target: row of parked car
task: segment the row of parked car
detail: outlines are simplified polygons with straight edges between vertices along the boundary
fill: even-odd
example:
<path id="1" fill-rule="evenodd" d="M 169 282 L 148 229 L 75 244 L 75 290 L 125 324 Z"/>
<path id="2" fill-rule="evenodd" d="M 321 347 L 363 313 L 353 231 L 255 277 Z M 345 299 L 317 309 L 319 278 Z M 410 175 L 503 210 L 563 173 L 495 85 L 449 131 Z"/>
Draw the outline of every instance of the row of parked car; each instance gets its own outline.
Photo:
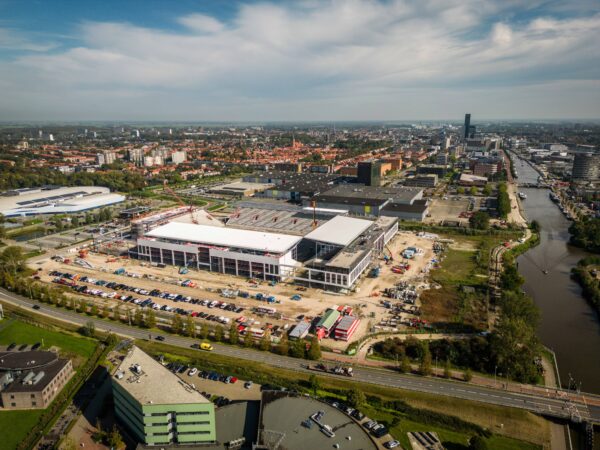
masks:
<path id="1" fill-rule="evenodd" d="M 29 344 L 22 344 L 17 347 L 18 344 L 17 344 L 13 342 L 7 347 L 7 351 L 22 351 L 26 350 L 29 346 Z M 39 342 L 31 346 L 30 350 L 36 350 L 42 345 Z"/>
<path id="2" fill-rule="evenodd" d="M 120 294 L 116 292 L 107 292 L 101 289 L 76 284 L 75 280 L 94 285 L 116 290 L 133 292 L 138 294 L 167 299 L 176 302 L 183 302 L 205 306 L 211 309 L 215 308 L 238 313 L 244 312 L 244 308 L 231 303 L 215 300 L 200 299 L 182 295 L 163 292 L 157 289 L 149 291 L 145 289 L 131 286 L 121 283 L 98 280 L 87 276 L 79 277 L 78 275 L 65 272 L 53 271 L 49 274 L 55 277 L 53 282 L 64 285 L 69 286 L 79 293 L 120 300 L 126 302 L 133 303 L 142 307 L 149 307 L 155 309 L 170 312 L 175 312 L 182 315 L 189 315 L 226 324 L 230 322 L 230 319 L 219 315 L 193 311 L 167 305 L 162 305 L 149 298 L 144 299 L 135 297 L 131 295 Z"/>

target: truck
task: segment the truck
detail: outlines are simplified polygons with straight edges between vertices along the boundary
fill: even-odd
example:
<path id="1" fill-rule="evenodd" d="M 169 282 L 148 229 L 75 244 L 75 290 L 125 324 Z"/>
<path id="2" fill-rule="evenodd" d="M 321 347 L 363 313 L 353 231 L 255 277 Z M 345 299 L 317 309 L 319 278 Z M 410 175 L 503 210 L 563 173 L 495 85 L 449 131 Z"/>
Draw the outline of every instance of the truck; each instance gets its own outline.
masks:
<path id="1" fill-rule="evenodd" d="M 317 364 L 313 365 L 308 364 L 306 367 L 307 369 L 317 371 L 338 375 L 350 377 L 353 377 L 353 368 L 349 367 L 339 366 L 329 367 L 322 363 Z"/>

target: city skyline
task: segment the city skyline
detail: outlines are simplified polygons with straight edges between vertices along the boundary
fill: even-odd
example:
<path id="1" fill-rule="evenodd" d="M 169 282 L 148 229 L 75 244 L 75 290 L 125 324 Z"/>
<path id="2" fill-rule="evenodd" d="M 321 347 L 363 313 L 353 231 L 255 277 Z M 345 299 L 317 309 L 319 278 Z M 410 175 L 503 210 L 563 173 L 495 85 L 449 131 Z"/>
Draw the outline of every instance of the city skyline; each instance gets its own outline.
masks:
<path id="1" fill-rule="evenodd" d="M 596 2 L 528 2 L 527 6 L 509 2 L 433 2 L 267 2 L 211 3 L 179 2 L 175 5 L 160 1 L 121 5 L 110 1 L 92 5 L 64 0 L 49 8 L 44 3 L 7 1 L 0 4 L 0 83 L 3 93 L 0 121 L 293 122 L 381 121 L 460 120 L 465 111 L 472 111 L 479 121 L 514 118 L 539 120 L 562 119 L 583 120 L 600 118 L 600 51 L 595 44 L 600 37 L 600 10 Z"/>

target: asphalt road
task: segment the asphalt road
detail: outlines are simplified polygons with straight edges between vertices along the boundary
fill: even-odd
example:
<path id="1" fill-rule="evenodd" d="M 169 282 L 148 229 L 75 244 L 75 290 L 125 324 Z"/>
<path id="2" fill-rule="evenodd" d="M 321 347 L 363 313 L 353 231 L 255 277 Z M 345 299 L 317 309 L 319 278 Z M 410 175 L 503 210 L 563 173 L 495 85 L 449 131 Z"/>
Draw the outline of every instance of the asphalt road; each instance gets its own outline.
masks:
<path id="1" fill-rule="evenodd" d="M 534 395 L 527 393 L 518 393 L 484 387 L 466 383 L 397 373 L 388 369 L 354 366 L 354 376 L 351 380 L 437 395 L 443 395 L 480 402 L 523 409 L 539 414 L 568 419 L 578 415 L 585 421 L 600 423 L 600 401 L 594 396 L 583 394 L 564 394 L 567 398 L 557 398 L 553 389 L 549 389 L 546 395 Z M 147 331 L 123 324 L 111 323 L 66 310 L 55 308 L 4 290 L 0 288 L 0 300 L 26 308 L 32 312 L 46 315 L 61 320 L 82 325 L 90 321 L 94 322 L 97 329 L 113 332 L 122 336 L 137 339 L 146 339 L 150 337 Z M 315 373 L 305 367 L 306 361 L 265 352 L 226 345 L 214 344 L 214 353 L 235 358 L 250 360 L 290 370 Z M 164 334 L 166 344 L 187 348 L 199 340 Z M 35 311 L 32 307 L 35 303 L 40 305 L 40 309 Z M 335 377 L 339 376 L 319 372 L 320 375 Z M 151 337 L 154 338 L 158 335 L 153 333 Z"/>

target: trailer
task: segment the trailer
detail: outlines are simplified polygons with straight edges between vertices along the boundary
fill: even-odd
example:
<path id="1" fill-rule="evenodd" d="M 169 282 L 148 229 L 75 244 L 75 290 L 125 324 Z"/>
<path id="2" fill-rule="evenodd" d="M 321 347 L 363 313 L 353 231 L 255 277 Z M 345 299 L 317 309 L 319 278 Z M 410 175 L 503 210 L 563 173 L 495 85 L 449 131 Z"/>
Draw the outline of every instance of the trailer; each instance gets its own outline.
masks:
<path id="1" fill-rule="evenodd" d="M 353 377 L 353 368 L 349 367 L 339 366 L 329 367 L 322 363 L 318 363 L 313 365 L 309 364 L 306 367 L 307 369 L 320 372 L 337 375 L 349 377 Z"/>

